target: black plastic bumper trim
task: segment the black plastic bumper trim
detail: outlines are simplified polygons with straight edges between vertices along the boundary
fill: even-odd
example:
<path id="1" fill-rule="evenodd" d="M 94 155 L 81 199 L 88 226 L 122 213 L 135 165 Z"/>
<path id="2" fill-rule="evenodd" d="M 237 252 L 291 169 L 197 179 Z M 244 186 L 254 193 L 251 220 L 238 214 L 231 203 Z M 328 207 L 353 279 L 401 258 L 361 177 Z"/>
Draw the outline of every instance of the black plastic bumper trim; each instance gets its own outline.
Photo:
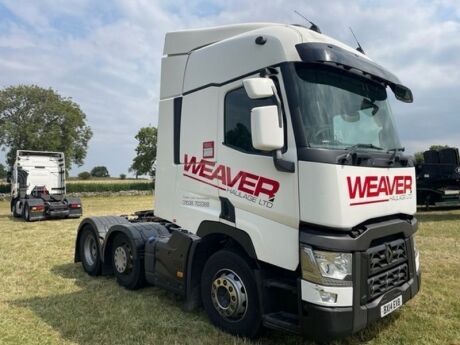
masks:
<path id="1" fill-rule="evenodd" d="M 327 341 L 351 335 L 363 329 L 372 323 L 381 319 L 380 314 L 380 307 L 384 304 L 401 295 L 404 304 L 416 295 L 420 288 L 421 275 L 419 272 L 416 277 L 405 284 L 388 292 L 379 298 L 363 306 L 358 306 L 339 308 L 324 307 L 302 301 L 301 306 L 300 316 L 301 334 L 311 339 Z"/>

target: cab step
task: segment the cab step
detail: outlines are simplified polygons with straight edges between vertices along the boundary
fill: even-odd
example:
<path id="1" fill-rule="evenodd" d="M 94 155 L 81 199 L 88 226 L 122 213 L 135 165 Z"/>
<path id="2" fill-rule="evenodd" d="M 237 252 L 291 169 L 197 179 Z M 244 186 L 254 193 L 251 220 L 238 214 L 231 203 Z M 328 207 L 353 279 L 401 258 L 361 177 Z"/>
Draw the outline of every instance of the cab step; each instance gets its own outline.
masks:
<path id="1" fill-rule="evenodd" d="M 300 334 L 300 329 L 299 320 L 298 316 L 294 314 L 280 311 L 282 312 L 277 312 L 263 315 L 263 325 L 268 328 L 285 331 L 295 334 Z"/>
<path id="2" fill-rule="evenodd" d="M 291 282 L 286 280 L 272 279 L 268 279 L 264 281 L 264 286 L 267 288 L 276 288 L 288 291 L 294 294 L 297 294 L 297 287 L 295 283 L 296 282 Z"/>

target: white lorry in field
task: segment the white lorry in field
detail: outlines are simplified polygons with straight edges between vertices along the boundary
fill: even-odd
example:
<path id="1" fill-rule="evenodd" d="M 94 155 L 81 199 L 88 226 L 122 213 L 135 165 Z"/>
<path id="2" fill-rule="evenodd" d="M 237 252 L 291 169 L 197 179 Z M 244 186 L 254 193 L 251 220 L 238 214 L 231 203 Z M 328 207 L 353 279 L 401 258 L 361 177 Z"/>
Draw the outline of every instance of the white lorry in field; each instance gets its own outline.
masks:
<path id="1" fill-rule="evenodd" d="M 361 53 L 329 37 L 302 26 L 265 23 L 253 23 L 167 33 L 162 63 L 155 201 L 155 212 L 140 212 L 132 219 L 114 216 L 85 218 L 80 224 L 76 239 L 75 258 L 90 275 L 113 274 L 121 285 L 133 289 L 146 283 L 161 286 L 183 296 L 186 310 L 203 305 L 213 324 L 230 333 L 251 337 L 257 335 L 263 326 L 306 335 L 316 339 L 329 339 L 349 335 L 386 316 L 415 296 L 420 288 L 419 256 L 414 237 L 417 227 L 415 173 L 412 160 L 403 154 L 388 100 L 392 93 L 403 102 L 412 102 L 412 93 L 392 74 Z"/>
<path id="2" fill-rule="evenodd" d="M 82 214 L 82 207 L 80 199 L 74 198 L 66 197 L 65 176 L 65 167 L 64 154 L 60 152 L 30 151 L 24 150 L 18 150 L 16 154 L 16 159 L 12 171 L 10 180 L 11 184 L 11 211 L 14 217 L 22 217 L 27 221 L 34 221 L 49 218 L 79 218 Z"/>

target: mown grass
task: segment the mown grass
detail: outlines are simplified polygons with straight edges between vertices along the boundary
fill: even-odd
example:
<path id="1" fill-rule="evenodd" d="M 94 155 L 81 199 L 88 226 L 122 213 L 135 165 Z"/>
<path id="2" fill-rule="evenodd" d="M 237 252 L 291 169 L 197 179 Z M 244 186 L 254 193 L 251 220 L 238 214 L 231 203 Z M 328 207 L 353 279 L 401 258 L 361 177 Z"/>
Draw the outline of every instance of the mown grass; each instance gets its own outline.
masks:
<path id="1" fill-rule="evenodd" d="M 112 277 L 90 277 L 83 272 L 80 265 L 73 263 L 75 233 L 79 220 L 63 220 L 28 223 L 10 218 L 8 202 L 0 202 L 0 344 L 221 344 L 312 344 L 302 338 L 268 330 L 261 338 L 253 342 L 230 336 L 213 327 L 202 310 L 190 313 L 181 311 L 181 302 L 171 294 L 155 287 L 150 287 L 134 292 L 119 287 Z M 334 344 L 460 344 L 460 210 L 428 211 L 419 215 L 421 222 L 418 234 L 418 241 L 422 256 L 423 284 L 420 294 L 401 309 L 355 336 L 347 338 Z M 130 197 L 94 197 L 83 200 L 85 215 L 125 214 L 136 210 L 152 208 L 151 197 L 145 196 Z"/>

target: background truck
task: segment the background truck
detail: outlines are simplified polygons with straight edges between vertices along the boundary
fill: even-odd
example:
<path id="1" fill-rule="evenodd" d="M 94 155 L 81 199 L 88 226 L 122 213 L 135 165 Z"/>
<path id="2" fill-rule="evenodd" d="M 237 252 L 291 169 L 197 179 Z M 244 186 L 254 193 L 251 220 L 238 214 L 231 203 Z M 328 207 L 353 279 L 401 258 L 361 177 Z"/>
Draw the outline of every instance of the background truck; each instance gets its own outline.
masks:
<path id="1" fill-rule="evenodd" d="M 417 294 L 420 284 L 419 257 L 414 237 L 417 228 L 414 166 L 412 160 L 403 154 L 390 110 L 387 91 L 392 91 L 398 100 L 412 103 L 412 93 L 392 74 L 361 53 L 311 28 L 294 25 L 255 23 L 167 33 L 162 62 L 155 200 L 155 212 L 140 212 L 134 217 L 93 217 L 84 219 L 79 226 L 76 239 L 75 258 L 90 275 L 114 274 L 120 285 L 134 290 L 147 283 L 163 287 L 182 296 L 187 311 L 202 304 L 213 324 L 230 333 L 250 337 L 257 335 L 263 326 L 307 335 L 316 339 L 329 339 L 348 335 L 391 313 Z"/>
<path id="2" fill-rule="evenodd" d="M 418 204 L 427 207 L 434 205 L 451 205 L 460 203 L 460 160 L 458 148 L 445 148 L 440 150 L 429 150 L 424 152 L 424 162 L 416 165 L 417 185 L 417 200 Z"/>
<path id="3" fill-rule="evenodd" d="M 65 176 L 65 167 L 64 154 L 59 152 L 32 151 L 22 150 L 18 150 L 16 156 L 16 160 L 13 166 L 10 179 L 11 185 L 11 211 L 14 217 L 22 217 L 27 221 L 34 221 L 49 218 L 79 218 L 82 214 L 82 205 L 80 199 L 74 198 L 66 197 Z"/>

